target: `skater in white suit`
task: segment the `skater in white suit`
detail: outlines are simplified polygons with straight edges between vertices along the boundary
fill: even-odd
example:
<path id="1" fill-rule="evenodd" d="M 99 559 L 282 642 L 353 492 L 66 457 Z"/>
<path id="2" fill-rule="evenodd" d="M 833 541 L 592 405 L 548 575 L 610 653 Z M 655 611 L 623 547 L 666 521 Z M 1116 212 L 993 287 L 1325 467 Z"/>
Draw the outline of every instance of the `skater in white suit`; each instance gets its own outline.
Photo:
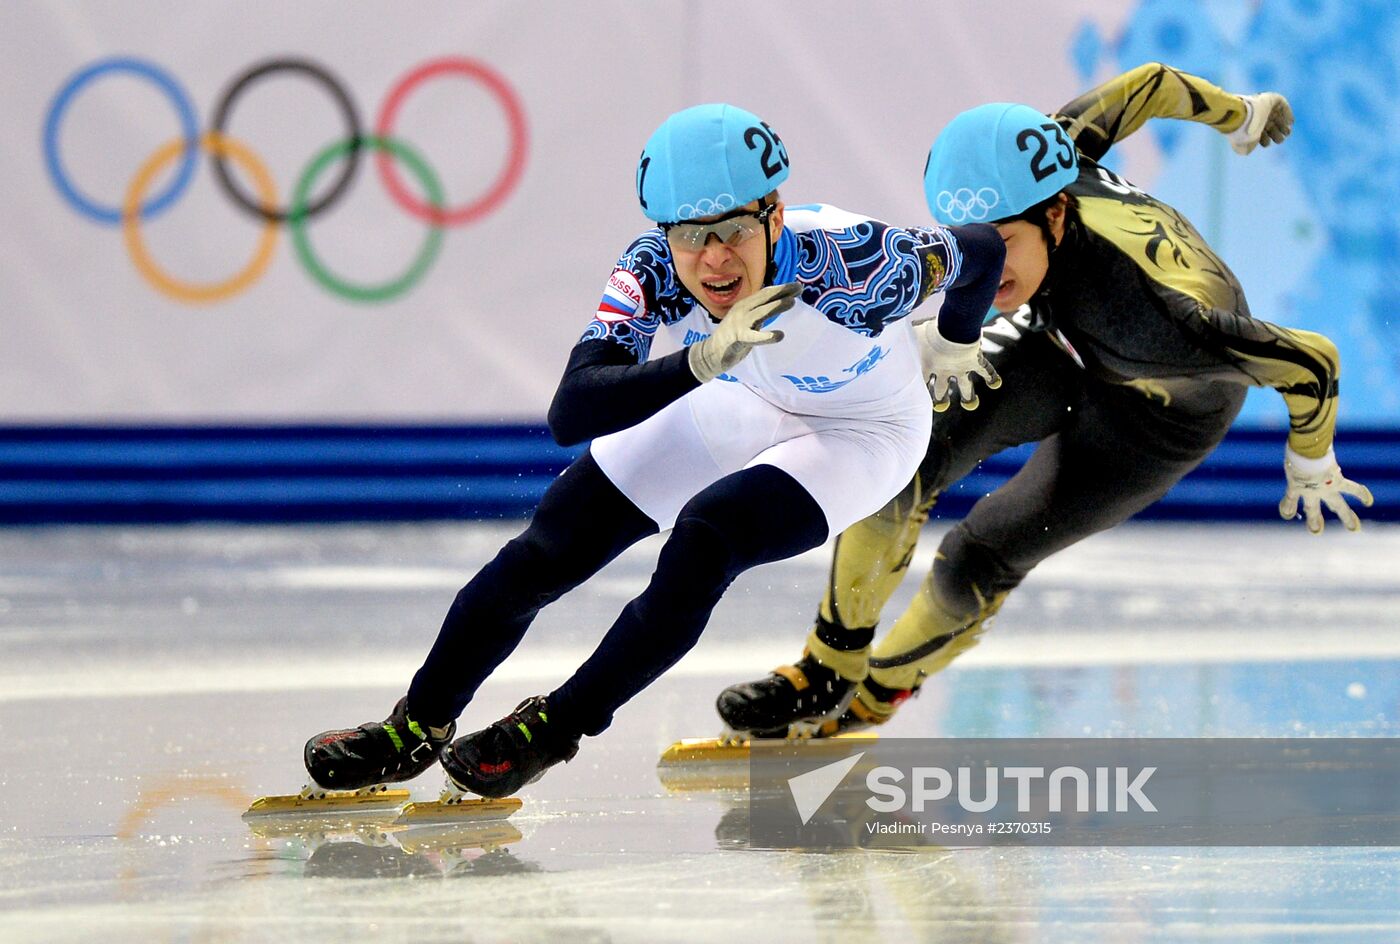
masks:
<path id="1" fill-rule="evenodd" d="M 483 796 L 508 796 L 577 752 L 581 738 L 607 729 L 615 711 L 694 647 L 718 599 L 738 574 L 757 565 L 798 555 L 879 509 L 909 483 L 926 451 L 931 429 L 930 390 L 920 354 L 933 366 L 934 407 L 976 406 L 975 382 L 994 387 L 1000 382 L 979 349 L 980 326 L 996 291 L 1004 255 L 1003 241 L 991 226 L 901 228 L 827 206 L 785 207 L 778 195 L 790 163 L 782 140 L 764 121 L 733 105 L 704 105 L 671 115 L 648 140 L 635 173 L 640 207 L 657 225 L 631 242 L 608 279 L 597 313 L 573 351 L 549 414 L 550 429 L 562 444 L 593 440 L 591 448 L 552 483 L 529 525 L 459 592 L 423 665 L 387 720 L 318 735 L 305 746 L 306 767 L 320 786 L 346 790 L 414 777 L 439 759 L 455 785 Z M 649 586 L 625 607 L 592 655 L 552 693 L 528 698 L 506 718 L 453 742 L 456 720 L 484 680 L 517 647 L 538 610 L 585 581 L 637 540 L 669 529 Z M 936 318 L 913 328 L 907 316 L 938 291 L 946 293 Z M 658 331 L 670 333 L 684 349 L 651 360 L 650 347 Z"/>

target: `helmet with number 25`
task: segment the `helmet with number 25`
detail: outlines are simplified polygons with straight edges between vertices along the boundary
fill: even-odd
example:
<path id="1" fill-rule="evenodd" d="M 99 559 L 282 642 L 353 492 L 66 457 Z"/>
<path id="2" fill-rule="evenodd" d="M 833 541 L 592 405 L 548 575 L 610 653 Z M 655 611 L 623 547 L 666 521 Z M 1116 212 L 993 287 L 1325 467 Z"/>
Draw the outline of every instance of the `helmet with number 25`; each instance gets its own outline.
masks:
<path id="1" fill-rule="evenodd" d="M 978 222 L 1002 222 L 1015 217 L 1060 192 L 1078 177 L 1078 163 L 1075 145 L 1060 126 L 1044 114 L 1022 104 L 996 103 L 976 107 L 959 114 L 943 129 L 932 145 L 924 172 L 924 189 L 930 212 L 940 224 L 951 225 Z"/>
<path id="2" fill-rule="evenodd" d="M 773 192 L 789 174 L 789 159 L 781 138 L 764 122 L 746 110 L 727 104 L 706 104 L 685 109 L 668 117 L 649 138 L 640 156 L 635 180 L 640 204 L 648 219 L 661 223 L 672 223 L 727 213 Z"/>

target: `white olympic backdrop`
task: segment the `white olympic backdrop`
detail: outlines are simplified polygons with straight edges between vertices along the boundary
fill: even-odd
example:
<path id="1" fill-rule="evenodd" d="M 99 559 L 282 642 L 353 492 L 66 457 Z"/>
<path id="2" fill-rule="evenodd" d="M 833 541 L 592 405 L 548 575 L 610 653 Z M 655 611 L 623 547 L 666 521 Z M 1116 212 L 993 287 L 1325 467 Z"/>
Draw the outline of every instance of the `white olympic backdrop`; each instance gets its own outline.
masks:
<path id="1" fill-rule="evenodd" d="M 0 260 L 0 423 L 518 422 L 541 419 L 570 349 L 590 319 L 615 256 L 646 224 L 633 195 L 634 160 L 650 131 L 670 111 L 703 101 L 733 101 L 763 116 L 783 136 L 793 160 L 787 202 L 827 202 L 903 224 L 926 221 L 919 176 L 933 134 L 958 111 L 988 100 L 1022 100 L 1048 110 L 1137 61 L 1164 59 L 1245 91 L 1269 71 L 1246 71 L 1220 52 L 1220 42 L 1246 43 L 1262 15 L 1290 4 L 1007 0 L 752 3 L 748 0 L 421 3 L 227 2 L 124 4 L 6 4 L 0 14 L 4 205 Z M 1122 146 L 1113 166 L 1191 214 L 1241 275 L 1258 315 L 1329 332 L 1344 346 L 1350 392 L 1362 382 L 1377 395 L 1347 401 L 1342 419 L 1400 420 L 1392 356 L 1355 304 L 1316 324 L 1300 299 L 1319 285 L 1312 267 L 1328 232 L 1284 147 L 1238 161 L 1207 128 L 1184 128 L 1176 139 L 1143 132 Z M 284 209 L 300 184 L 310 196 L 307 218 L 289 221 L 240 207 L 269 191 Z M 221 175 L 208 152 L 189 154 L 178 141 L 217 129 L 227 134 Z M 360 134 L 381 136 L 350 165 L 351 111 Z M 1282 423 L 1281 404 L 1253 400 L 1259 422 Z M 1195 34 L 1208 27 L 1224 37 L 1206 58 Z M 424 206 L 425 178 L 441 187 L 443 211 Z M 1300 130 L 1321 132 L 1327 116 L 1299 110 Z"/>

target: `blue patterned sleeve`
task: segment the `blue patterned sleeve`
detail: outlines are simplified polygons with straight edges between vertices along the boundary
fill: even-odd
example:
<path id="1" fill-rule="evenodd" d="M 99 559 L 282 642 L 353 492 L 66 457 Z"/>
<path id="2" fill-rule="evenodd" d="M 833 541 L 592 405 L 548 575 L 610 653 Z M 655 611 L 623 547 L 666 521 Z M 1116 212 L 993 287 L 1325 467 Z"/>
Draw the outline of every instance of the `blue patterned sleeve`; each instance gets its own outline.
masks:
<path id="1" fill-rule="evenodd" d="M 623 253 L 608 280 L 594 318 L 579 341 L 604 340 L 615 342 L 626 349 L 637 363 L 646 362 L 657 329 L 666 319 L 664 313 L 673 308 L 681 290 L 670 262 L 669 248 L 660 230 L 656 229 L 640 235 Z"/>
<path id="2" fill-rule="evenodd" d="M 926 298 L 957 283 L 963 274 L 964 253 L 955 233 L 943 227 L 897 228 L 870 219 L 841 229 L 812 231 L 800 242 L 797 276 L 818 291 L 814 304 L 830 320 L 868 336 L 877 336 L 890 324 L 908 315 Z"/>
<path id="3" fill-rule="evenodd" d="M 573 350 L 546 418 L 552 434 L 561 445 L 571 445 L 635 425 L 699 385 L 684 350 L 649 361 L 650 347 L 659 326 L 682 318 L 689 296 L 683 293 L 670 262 L 669 251 L 658 229 L 639 236 L 622 256 L 609 279 L 596 315 Z"/>

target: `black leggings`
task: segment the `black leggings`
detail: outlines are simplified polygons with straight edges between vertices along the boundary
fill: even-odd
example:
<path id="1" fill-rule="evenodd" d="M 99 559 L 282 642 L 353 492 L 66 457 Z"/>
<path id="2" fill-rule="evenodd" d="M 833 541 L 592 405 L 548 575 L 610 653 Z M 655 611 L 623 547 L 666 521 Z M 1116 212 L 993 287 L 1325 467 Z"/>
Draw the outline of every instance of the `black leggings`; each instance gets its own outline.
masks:
<path id="1" fill-rule="evenodd" d="M 551 714 L 578 733 L 597 734 L 610 724 L 615 711 L 694 647 L 722 593 L 740 573 L 760 564 L 788 558 L 823 543 L 828 533 L 822 508 L 794 478 L 776 467 L 760 465 L 725 476 L 694 496 L 681 510 L 648 587 L 624 609 L 590 658 L 549 697 Z M 511 541 L 457 594 L 425 663 L 415 675 L 407 697 L 411 714 L 434 725 L 457 718 L 489 674 L 516 648 L 539 610 L 586 580 L 635 542 L 657 531 L 657 526 L 609 481 L 587 453 L 551 484 L 526 531 Z"/>
<path id="2" fill-rule="evenodd" d="M 1178 388 L 1169 407 L 1129 387 L 1107 383 L 1074 366 L 1043 333 L 1029 333 L 1015 341 L 995 334 L 999 349 L 990 358 L 1004 379 L 1004 387 L 983 397 L 983 407 L 974 412 L 950 410 L 935 417 L 931 448 L 918 474 L 923 495 L 940 493 L 971 472 L 985 458 L 1024 442 L 1040 443 L 1028 461 L 1007 483 L 976 502 L 969 514 L 946 534 L 935 558 L 933 580 L 944 605 L 961 614 L 975 614 L 984 601 L 1015 588 L 1034 567 L 1054 553 L 1119 524 L 1158 500 L 1217 447 L 1243 403 L 1246 389 L 1238 384 L 1200 382 Z"/>

